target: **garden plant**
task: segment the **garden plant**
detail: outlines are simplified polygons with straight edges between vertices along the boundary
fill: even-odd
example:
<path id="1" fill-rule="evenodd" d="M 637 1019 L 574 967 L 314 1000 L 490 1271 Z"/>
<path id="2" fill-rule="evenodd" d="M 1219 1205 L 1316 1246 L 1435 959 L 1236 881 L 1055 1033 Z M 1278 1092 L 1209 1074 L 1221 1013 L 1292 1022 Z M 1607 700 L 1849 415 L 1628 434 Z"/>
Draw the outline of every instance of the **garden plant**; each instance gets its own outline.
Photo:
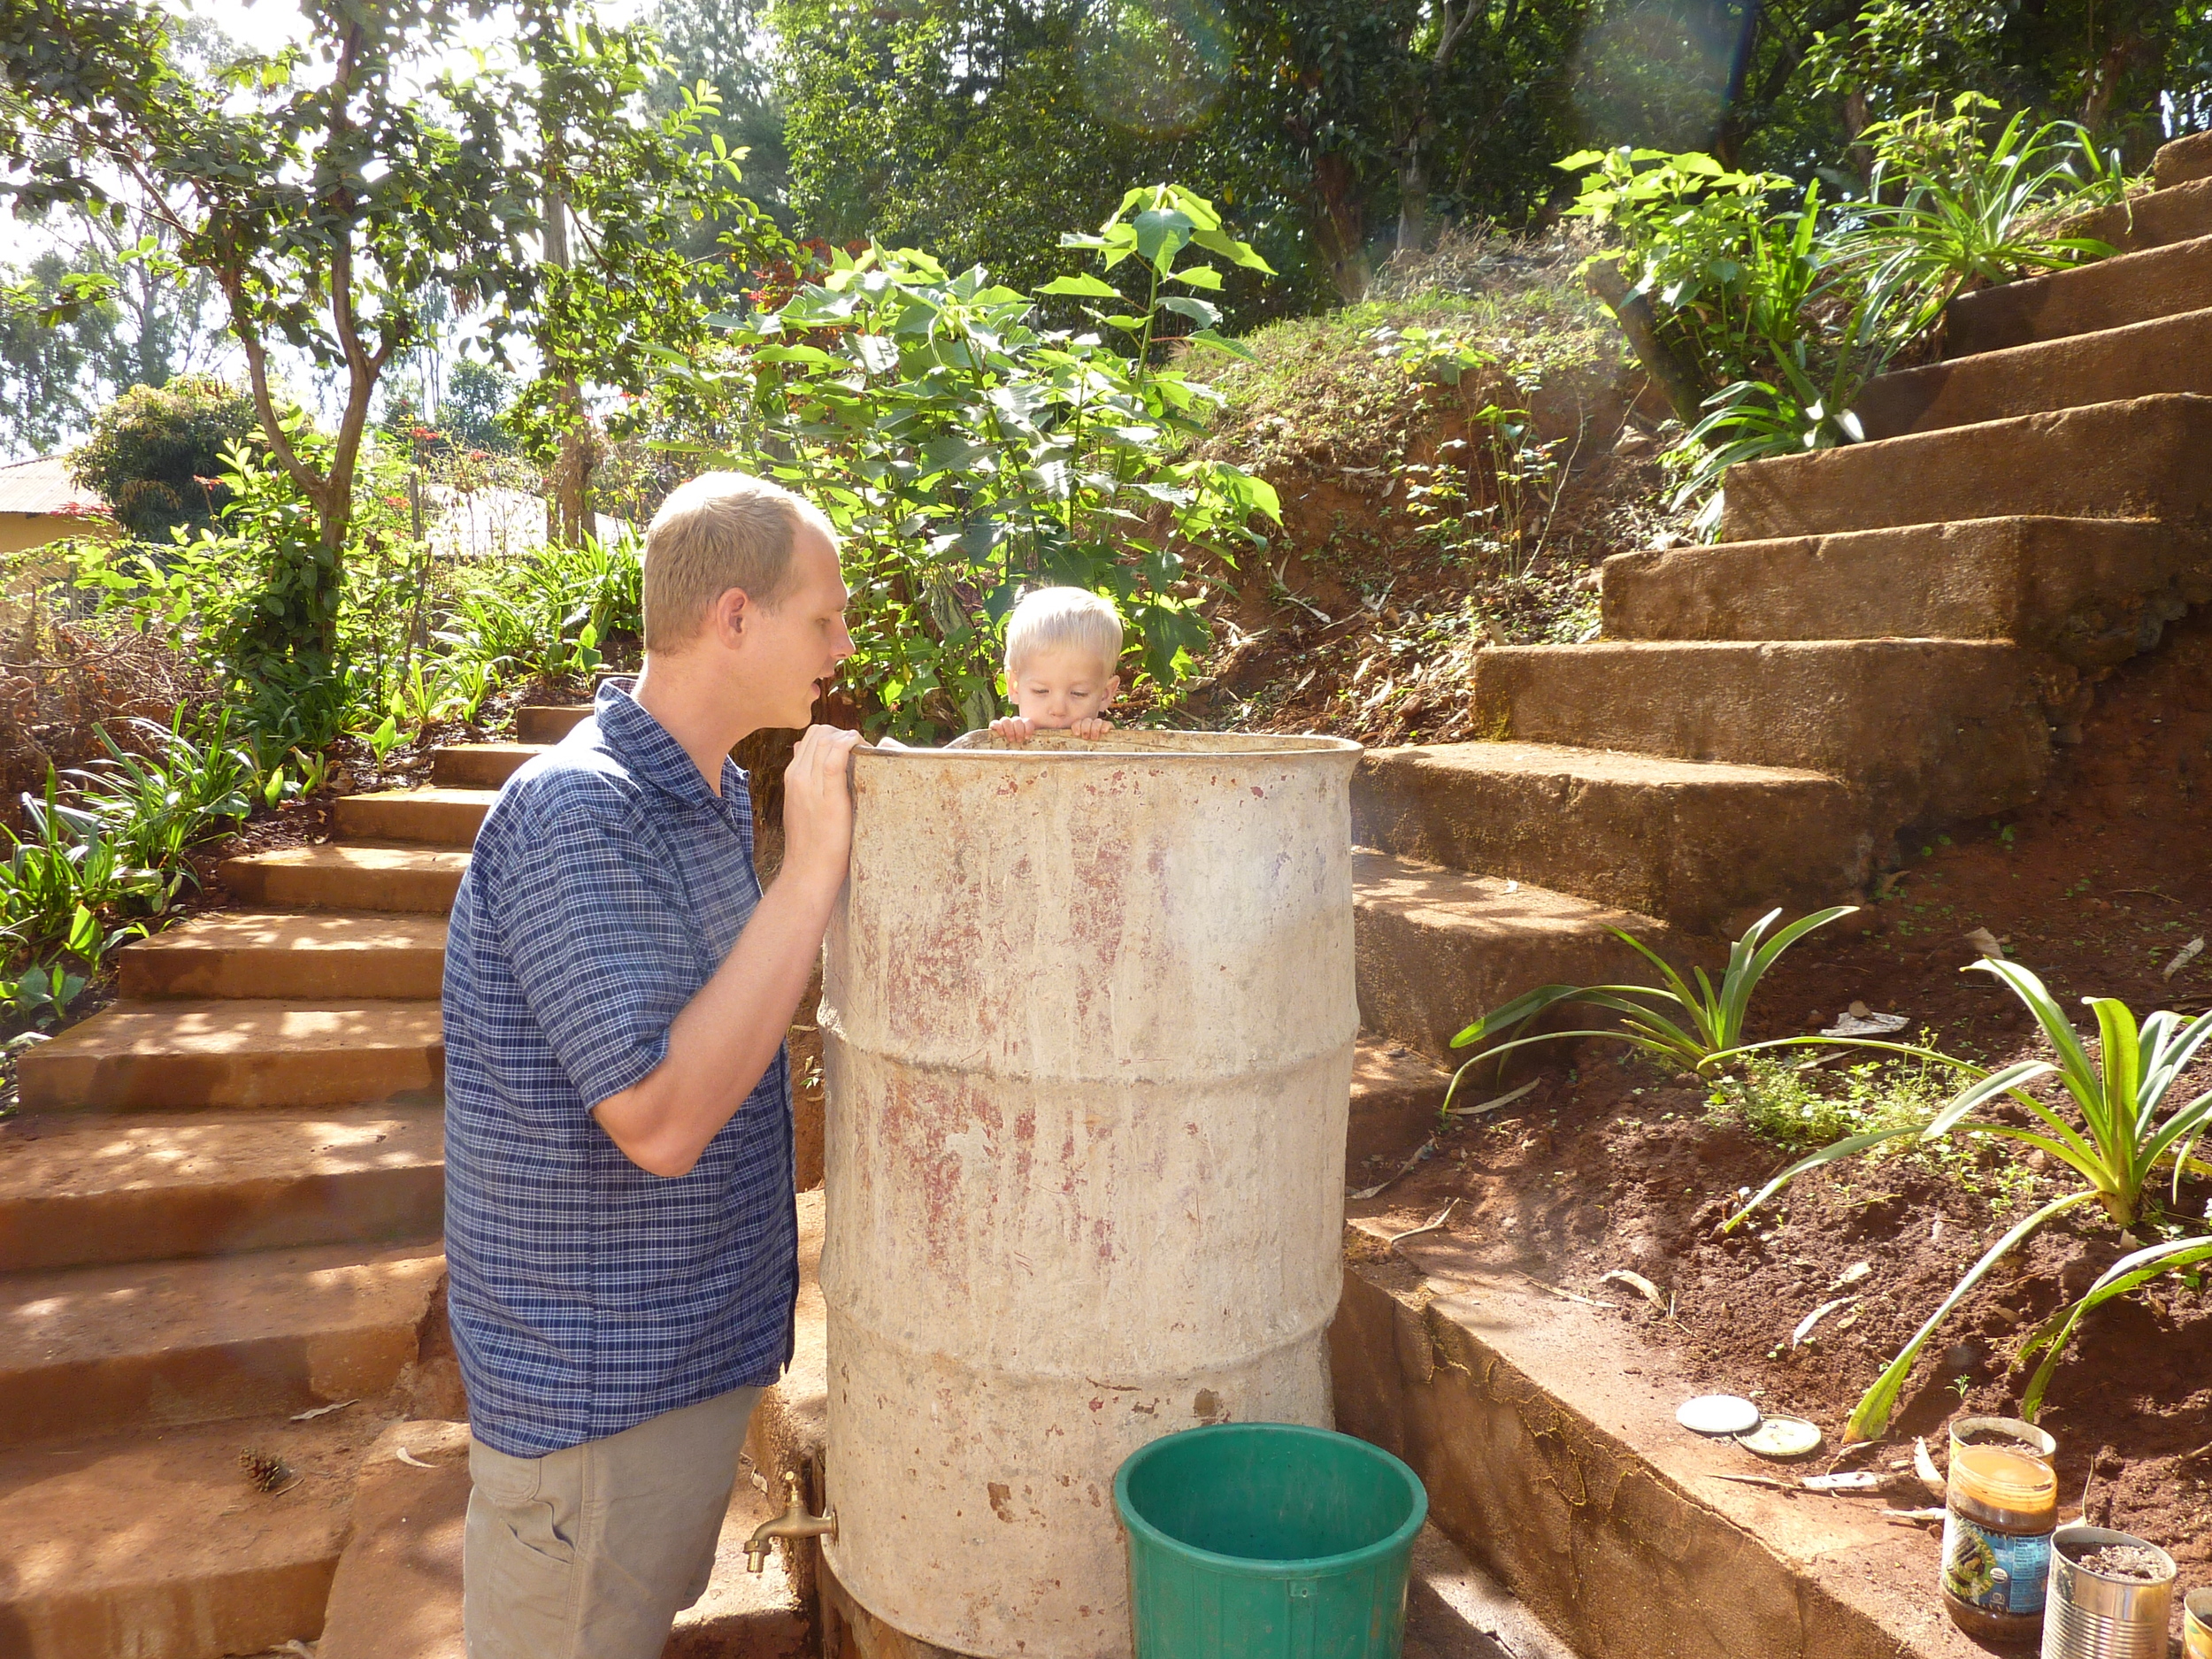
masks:
<path id="1" fill-rule="evenodd" d="M 1173 184 L 1133 188 L 1097 233 L 1065 236 L 1064 246 L 1094 256 L 1099 270 L 1064 275 L 1025 295 L 975 269 L 955 275 L 917 250 L 834 251 L 831 268 L 772 311 L 728 328 L 720 354 L 706 364 L 667 354 L 662 412 L 711 436 L 661 440 L 704 463 L 761 467 L 822 505 L 839 532 L 854 598 L 849 618 L 856 652 L 843 678 L 897 738 L 927 737 L 986 724 L 996 707 L 997 627 L 1025 582 L 1067 582 L 1111 594 L 1136 635 L 1144 676 L 1167 687 L 1186 675 L 1207 634 L 1181 586 L 1188 551 L 1202 549 L 1231 563 L 1261 539 L 1250 521 L 1280 518 L 1274 489 L 1236 465 L 1182 454 L 1219 396 L 1164 353 L 1245 349 L 1217 331 L 1223 267 L 1266 271 L 1265 261 L 1226 229 L 1213 205 Z"/>
<path id="2" fill-rule="evenodd" d="M 2035 973 L 2016 962 L 1985 958 L 1968 966 L 1994 975 L 2024 1003 L 2057 1056 L 2056 1061 L 2027 1058 L 1993 1071 L 1926 1049 L 1853 1038 L 1785 1038 L 1713 1056 L 1717 1065 L 1762 1049 L 1824 1043 L 1892 1050 L 1937 1061 L 1970 1080 L 1930 1119 L 1848 1136 L 1784 1168 L 1723 1224 L 1724 1230 L 1735 1227 L 1801 1174 L 1909 1135 L 1924 1145 L 1954 1136 L 2009 1140 L 2047 1155 L 2079 1183 L 2016 1223 L 1972 1264 L 1863 1395 L 1846 1426 L 1850 1439 L 1873 1439 L 1882 1434 L 1920 1352 L 1949 1315 L 2000 1262 L 2055 1217 L 2095 1202 L 2116 1226 L 2126 1230 L 2153 1219 L 2162 1170 L 2176 1202 L 2184 1172 L 2212 1173 L 2193 1152 L 2212 1118 L 2212 1089 L 2177 1105 L 2168 1102 L 2177 1083 L 2212 1036 L 2212 1012 L 2186 1020 L 2169 1010 L 2154 1012 L 2140 1021 L 2116 997 L 2083 998 L 2099 1022 L 2100 1049 L 2093 1059 L 2062 1008 Z M 2038 1098 L 2025 1085 L 2056 1076 L 2073 1112 Z M 2011 1122 L 1992 1110 L 2007 1100 L 2031 1121 Z M 2044 1339 L 2054 1346 L 2046 1369 L 2063 1348 L 2063 1336 L 2054 1327 Z M 2159 1271 L 2184 1264 L 2161 1256 Z M 2070 1334 L 2085 1306 L 2062 1326 Z"/>
<path id="3" fill-rule="evenodd" d="M 2017 113 L 1991 137 L 1992 100 L 1967 92 L 1949 105 L 1910 108 L 1859 134 L 1872 160 L 1865 192 L 1829 200 L 1819 183 L 1727 168 L 1709 155 L 1635 149 L 1579 151 L 1558 165 L 1582 176 L 1572 213 L 1610 227 L 1626 245 L 1626 299 L 1647 302 L 1656 319 L 1657 347 L 1671 360 L 1654 373 L 1684 373 L 1702 389 L 1704 412 L 1671 454 L 1682 473 L 1677 503 L 1704 502 L 1703 526 L 1717 523 L 1719 484 L 1735 462 L 1857 442 L 1864 436 L 1851 409 L 1865 383 L 1928 338 L 1954 294 L 2110 255 L 2108 243 L 2063 234 L 2066 216 L 2125 199 L 2125 180 L 2116 159 L 2076 122 L 2049 122 L 2031 129 Z"/>

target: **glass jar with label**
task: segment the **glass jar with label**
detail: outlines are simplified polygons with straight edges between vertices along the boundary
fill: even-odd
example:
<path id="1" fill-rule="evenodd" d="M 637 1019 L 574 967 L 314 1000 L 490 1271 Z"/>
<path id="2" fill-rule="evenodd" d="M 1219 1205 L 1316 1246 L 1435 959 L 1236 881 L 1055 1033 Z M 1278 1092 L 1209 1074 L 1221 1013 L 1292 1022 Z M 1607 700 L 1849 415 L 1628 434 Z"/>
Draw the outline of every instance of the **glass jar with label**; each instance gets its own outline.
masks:
<path id="1" fill-rule="evenodd" d="M 2050 1437 L 2028 1425 L 1978 1417 L 1954 1425 L 1948 1471 L 1940 1582 L 1944 1606 L 1955 1623 L 1970 1635 L 1998 1642 L 2033 1640 L 2040 1632 L 2049 1575 L 2051 1540 L 2056 1525 L 2056 1484 Z"/>

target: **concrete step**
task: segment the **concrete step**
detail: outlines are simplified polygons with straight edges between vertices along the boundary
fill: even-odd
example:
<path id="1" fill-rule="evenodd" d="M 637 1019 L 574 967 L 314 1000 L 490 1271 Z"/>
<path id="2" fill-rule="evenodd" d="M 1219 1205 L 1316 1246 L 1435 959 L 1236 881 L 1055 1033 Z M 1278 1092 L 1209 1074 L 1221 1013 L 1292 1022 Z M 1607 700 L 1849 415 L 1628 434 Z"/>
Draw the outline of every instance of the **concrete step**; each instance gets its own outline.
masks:
<path id="1" fill-rule="evenodd" d="M 497 795 L 494 788 L 433 787 L 425 789 L 372 792 L 342 797 L 335 803 L 334 821 L 340 834 L 355 841 L 430 843 L 437 846 L 466 848 L 472 845 L 484 816 Z"/>
<path id="2" fill-rule="evenodd" d="M 1875 379 L 1863 388 L 1854 407 L 1870 440 L 1929 432 L 2067 408 L 2160 394 L 2212 395 L 2212 309 L 2195 309 L 2177 315 L 1943 361 Z"/>
<path id="3" fill-rule="evenodd" d="M 1435 1130 L 1451 1075 L 1402 1042 L 1363 1034 L 1356 1048 L 1347 1141 L 1348 1185 L 1357 1188 L 1393 1171 Z"/>
<path id="4" fill-rule="evenodd" d="M 93 1266 L 12 1276 L 0 1285 L 0 1447 L 163 1425 L 299 1411 L 338 1401 L 380 1399 L 417 1356 L 419 1329 L 445 1268 L 436 1243 L 367 1249 L 348 1243 L 197 1261 Z"/>
<path id="5" fill-rule="evenodd" d="M 288 908 L 442 914 L 449 910 L 468 859 L 465 849 L 398 844 L 336 842 L 255 853 L 223 861 L 219 874 L 233 894 L 248 903 Z"/>
<path id="6" fill-rule="evenodd" d="M 462 1543 L 469 1492 L 467 1424 L 409 1420 L 390 1425 L 363 1462 L 352 1497 L 352 1533 L 337 1564 L 316 1659 L 465 1659 L 462 1627 Z M 766 1499 L 741 1474 L 720 1538 L 712 1577 L 703 1600 L 679 1615 L 663 1659 L 796 1659 L 813 1651 L 808 1613 L 778 1558 L 772 1555 L 759 1576 L 746 1572 L 742 1545 L 770 1510 Z M 398 1459 L 402 1448 L 426 1470 Z"/>
<path id="7" fill-rule="evenodd" d="M 1596 747 L 1692 760 L 1801 769 L 1846 780 L 1867 798 L 1869 816 L 1858 821 L 1890 828 L 2008 810 L 2034 797 L 2050 767 L 2053 719 L 2072 718 L 2077 675 L 2006 642 L 1931 640 L 1635 642 L 1498 648 L 1477 654 L 1471 682 L 1478 728 L 1536 744 L 1577 741 Z"/>
<path id="8" fill-rule="evenodd" d="M 2206 236 L 1958 296 L 1944 309 L 1944 357 L 1955 358 L 2119 327 L 2198 310 L 2212 302 L 2212 236 Z"/>
<path id="9" fill-rule="evenodd" d="M 1847 787 L 1814 771 L 1703 762 L 1535 742 L 1498 741 L 1370 751 L 1363 759 L 1353 789 L 1354 841 L 1412 859 L 1498 876 L 1649 914 L 1694 931 L 1718 930 L 1740 911 L 1782 903 L 1810 908 L 1856 891 L 1868 878 L 1873 838 Z M 1678 667 L 1658 690 L 1663 699 L 1686 678 Z"/>
<path id="10" fill-rule="evenodd" d="M 2182 521 L 2212 511 L 2212 397 L 2169 394 L 2071 409 L 1738 465 L 1727 472 L 1721 540 L 1732 542 L 2016 515 L 2154 518 Z"/>
<path id="11" fill-rule="evenodd" d="M 118 952 L 118 991 L 126 998 L 177 997 L 434 998 L 440 995 L 446 933 L 443 917 L 393 912 L 228 910 L 208 912 Z"/>
<path id="12" fill-rule="evenodd" d="M 20 1056 L 17 1076 L 20 1105 L 25 1111 L 289 1107 L 365 1103 L 405 1091 L 441 1087 L 443 1062 L 440 1005 L 429 1000 L 313 1001 L 163 999 L 146 1002 L 122 1001 Z"/>
<path id="13" fill-rule="evenodd" d="M 519 767 L 548 747 L 541 743 L 486 743 L 442 746 L 433 754 L 433 785 L 441 787 L 497 788 Z"/>
<path id="14" fill-rule="evenodd" d="M 2153 157 L 2152 174 L 2154 188 L 2163 190 L 2200 179 L 2212 178 L 2212 132 L 2203 132 L 2171 141 L 2159 149 Z"/>
<path id="15" fill-rule="evenodd" d="M 2133 252 L 2212 234 L 2212 176 L 2200 176 L 2135 197 L 2131 202 L 2088 214 L 2067 225 L 2064 234 L 2104 242 L 2121 252 Z"/>
<path id="16" fill-rule="evenodd" d="M 1363 1025 L 1442 1064 L 1455 1067 L 1469 1056 L 1450 1048 L 1450 1038 L 1480 1015 L 1541 984 L 1645 981 L 1649 969 L 1608 927 L 1621 927 L 1672 960 L 1689 960 L 1684 935 L 1656 919 L 1502 878 L 1472 874 L 1368 849 L 1355 849 L 1356 945 L 1359 1012 Z"/>
<path id="17" fill-rule="evenodd" d="M 435 1095 L 421 1094 L 369 1106 L 299 1113 L 158 1113 L 119 1118 L 76 1115 L 19 1117 L 0 1126 L 0 1273 L 209 1256 L 356 1240 L 381 1243 L 436 1236 L 442 1223 L 443 1110 Z"/>
<path id="18" fill-rule="evenodd" d="M 0 1650 L 13 1659 L 204 1659 L 260 1652 L 317 1637 L 347 1531 L 355 1467 L 381 1424 L 361 1407 L 301 1425 L 280 1416 L 0 1452 Z M 238 1454 L 249 1447 L 283 1457 L 303 1479 L 278 1494 L 257 1493 L 242 1477 Z"/>
<path id="19" fill-rule="evenodd" d="M 594 713 L 592 704 L 572 705 L 525 705 L 515 710 L 516 733 L 519 741 L 526 744 L 548 745 L 559 742 L 576 726 Z"/>
<path id="20" fill-rule="evenodd" d="M 2192 603 L 2212 602 L 2212 541 L 2200 527 L 2153 520 L 2015 517 L 1628 553 L 1607 559 L 1601 575 L 1605 636 L 1621 640 L 1820 640 L 1893 638 L 2003 639 L 2050 653 L 2081 668 L 2107 667 L 2155 644 L 2164 626 Z"/>

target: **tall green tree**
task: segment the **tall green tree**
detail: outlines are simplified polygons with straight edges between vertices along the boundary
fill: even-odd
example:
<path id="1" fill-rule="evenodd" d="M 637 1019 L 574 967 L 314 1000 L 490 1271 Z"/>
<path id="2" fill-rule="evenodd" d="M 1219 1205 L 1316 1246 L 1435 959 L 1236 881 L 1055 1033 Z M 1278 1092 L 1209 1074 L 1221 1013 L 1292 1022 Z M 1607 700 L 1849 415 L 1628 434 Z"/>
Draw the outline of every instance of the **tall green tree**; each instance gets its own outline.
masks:
<path id="1" fill-rule="evenodd" d="M 768 16 L 768 0 L 658 0 L 645 19 L 658 38 L 667 60 L 654 80 L 648 99 L 652 108 L 665 114 L 681 107 L 686 90 L 710 84 L 718 95 L 718 107 L 709 132 L 720 134 L 733 150 L 740 150 L 747 195 L 789 228 L 790 159 L 785 136 L 785 116 L 777 73 L 777 39 Z M 704 219 L 689 235 L 695 250 L 709 250 L 722 234 L 741 227 Z"/>
<path id="2" fill-rule="evenodd" d="M 116 219 L 132 190 L 174 241 L 137 256 L 174 275 L 204 272 L 219 292 L 242 351 L 266 445 L 315 515 L 311 568 L 290 573 L 269 624 L 300 651 L 327 658 L 361 448 L 380 375 L 419 339 L 424 295 L 437 288 L 478 315 L 493 349 L 527 334 L 556 385 L 638 377 L 649 343 L 692 338 L 701 316 L 687 262 L 668 247 L 671 224 L 691 210 L 738 212 L 733 168 L 691 142 L 706 105 L 695 97 L 659 119 L 641 119 L 643 95 L 660 58 L 642 33 L 606 29 L 555 0 L 526 0 L 509 10 L 505 39 L 465 75 L 442 69 L 480 44 L 488 0 L 300 0 L 310 42 L 201 68 L 188 59 L 165 12 L 141 0 L 0 0 L 0 191 L 18 214 L 67 206 Z M 338 380 L 340 411 L 334 434 L 313 435 L 281 409 L 273 353 L 280 342 Z M 548 196 L 563 204 L 578 256 L 563 270 L 544 257 Z M 573 397 L 539 401 L 540 431 L 584 416 Z M 112 293 L 96 282 L 78 289 L 80 303 Z"/>
<path id="3" fill-rule="evenodd" d="M 1124 0 L 933 0 L 893 12 L 848 0 L 781 0 L 771 15 L 779 36 L 795 221 L 803 234 L 926 249 L 953 270 L 977 264 L 1017 287 L 1046 280 L 1063 269 L 1056 239 L 1064 226 L 1102 223 L 1118 207 L 1127 177 L 1171 177 L 1233 210 L 1283 280 L 1266 285 L 1233 274 L 1223 301 L 1240 325 L 1315 298 L 1302 222 L 1276 139 L 1229 116 L 1236 68 L 1232 35 L 1216 15 L 1197 5 L 1143 8 Z"/>
<path id="4" fill-rule="evenodd" d="M 206 372 L 228 346 L 211 280 L 202 273 L 177 280 L 126 255 L 161 227 L 134 204 L 120 227 L 107 219 L 67 211 L 49 214 L 38 229 L 50 244 L 24 265 L 0 265 L 0 451 L 36 452 L 54 449 L 86 431 L 99 409 L 134 386 L 162 387 L 176 376 Z M 104 296 L 79 301 L 89 290 Z"/>

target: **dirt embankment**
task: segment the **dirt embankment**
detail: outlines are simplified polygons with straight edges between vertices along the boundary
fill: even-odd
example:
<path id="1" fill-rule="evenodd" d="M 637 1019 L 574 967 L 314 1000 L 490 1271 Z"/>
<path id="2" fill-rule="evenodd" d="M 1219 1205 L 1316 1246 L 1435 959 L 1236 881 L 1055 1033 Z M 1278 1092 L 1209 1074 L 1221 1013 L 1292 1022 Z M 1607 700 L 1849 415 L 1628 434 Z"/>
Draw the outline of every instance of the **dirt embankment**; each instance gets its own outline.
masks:
<path id="1" fill-rule="evenodd" d="M 1440 251 L 1374 303 L 1263 330 L 1250 341 L 1259 360 L 1217 371 L 1213 383 L 1226 396 L 1206 450 L 1265 476 L 1281 497 L 1285 523 L 1264 550 L 1198 569 L 1190 586 L 1212 623 L 1216 642 L 1197 681 L 1176 699 L 1171 718 L 1217 729 L 1332 732 L 1374 744 L 1471 736 L 1463 688 L 1472 652 L 1496 642 L 1573 642 L 1597 631 L 1596 566 L 1605 557 L 1681 534 L 1658 458 L 1663 408 L 1628 356 L 1615 324 L 1581 288 L 1582 243 L 1564 239 L 1552 245 L 1476 241 Z M 1448 370 L 1407 365 L 1446 348 L 1480 358 L 1448 385 Z"/>
<path id="2" fill-rule="evenodd" d="M 1708 1387 L 1757 1394 L 1766 1409 L 1815 1417 L 1835 1440 L 1859 1394 L 1989 1243 L 2034 1208 L 2068 1190 L 2062 1167 L 2000 1143 L 1850 1161 L 1803 1178 L 1752 1224 L 1723 1236 L 1715 1225 L 1740 1194 L 1756 1190 L 1793 1156 L 1675 1074 L 1595 1042 L 1543 1061 L 1538 1089 L 1483 1125 L 1440 1137 L 1437 1156 L 1368 1206 L 1414 1226 L 1463 1195 L 1448 1230 L 1499 1265 L 1623 1304 L 1617 1314 Z M 2212 616 L 2201 612 L 2173 628 L 2164 646 L 2111 675 L 2041 803 L 2008 818 L 1955 826 L 1916 845 L 1881 901 L 1794 949 L 1759 990 L 1753 1036 L 1792 1035 L 1828 1022 L 1854 1002 L 1905 1015 L 1941 1049 L 1992 1064 L 2050 1054 L 2019 1002 L 1985 973 L 1960 972 L 1977 954 L 1962 935 L 1985 926 L 2047 982 L 2086 1038 L 2095 1028 L 2079 997 L 2115 995 L 2137 1010 L 2212 1009 L 2212 949 L 2165 974 L 2188 941 L 2212 933 Z M 2059 1439 L 2062 1491 L 2070 1511 L 2086 1492 L 2090 1517 L 2156 1540 L 2181 1559 L 2185 1586 L 2212 1579 L 2212 1288 L 2172 1277 L 2090 1315 L 2057 1371 L 2041 1421 Z M 2012 1363 L 2026 1335 L 2131 1246 L 2093 1207 L 2055 1223 L 1968 1297 L 1926 1351 L 1904 1394 L 1893 1433 L 1934 1434 L 1954 1412 L 2014 1413 L 2032 1371 Z M 2176 1198 L 2162 1171 L 2154 1184 L 2162 1206 L 2133 1236 L 2206 1233 L 2212 1180 L 2185 1179 Z M 1672 1319 L 1599 1280 L 1609 1268 L 1636 1270 L 1676 1299 Z M 2200 1058 L 2169 1095 L 2168 1110 L 2212 1088 L 2212 1056 Z M 1848 1297 L 1797 1344 L 1792 1333 L 1816 1307 Z M 1876 1091 L 1915 1087 L 1910 1077 L 1872 1080 Z M 1919 1085 L 1924 1101 L 1947 1093 L 1939 1076 Z"/>

